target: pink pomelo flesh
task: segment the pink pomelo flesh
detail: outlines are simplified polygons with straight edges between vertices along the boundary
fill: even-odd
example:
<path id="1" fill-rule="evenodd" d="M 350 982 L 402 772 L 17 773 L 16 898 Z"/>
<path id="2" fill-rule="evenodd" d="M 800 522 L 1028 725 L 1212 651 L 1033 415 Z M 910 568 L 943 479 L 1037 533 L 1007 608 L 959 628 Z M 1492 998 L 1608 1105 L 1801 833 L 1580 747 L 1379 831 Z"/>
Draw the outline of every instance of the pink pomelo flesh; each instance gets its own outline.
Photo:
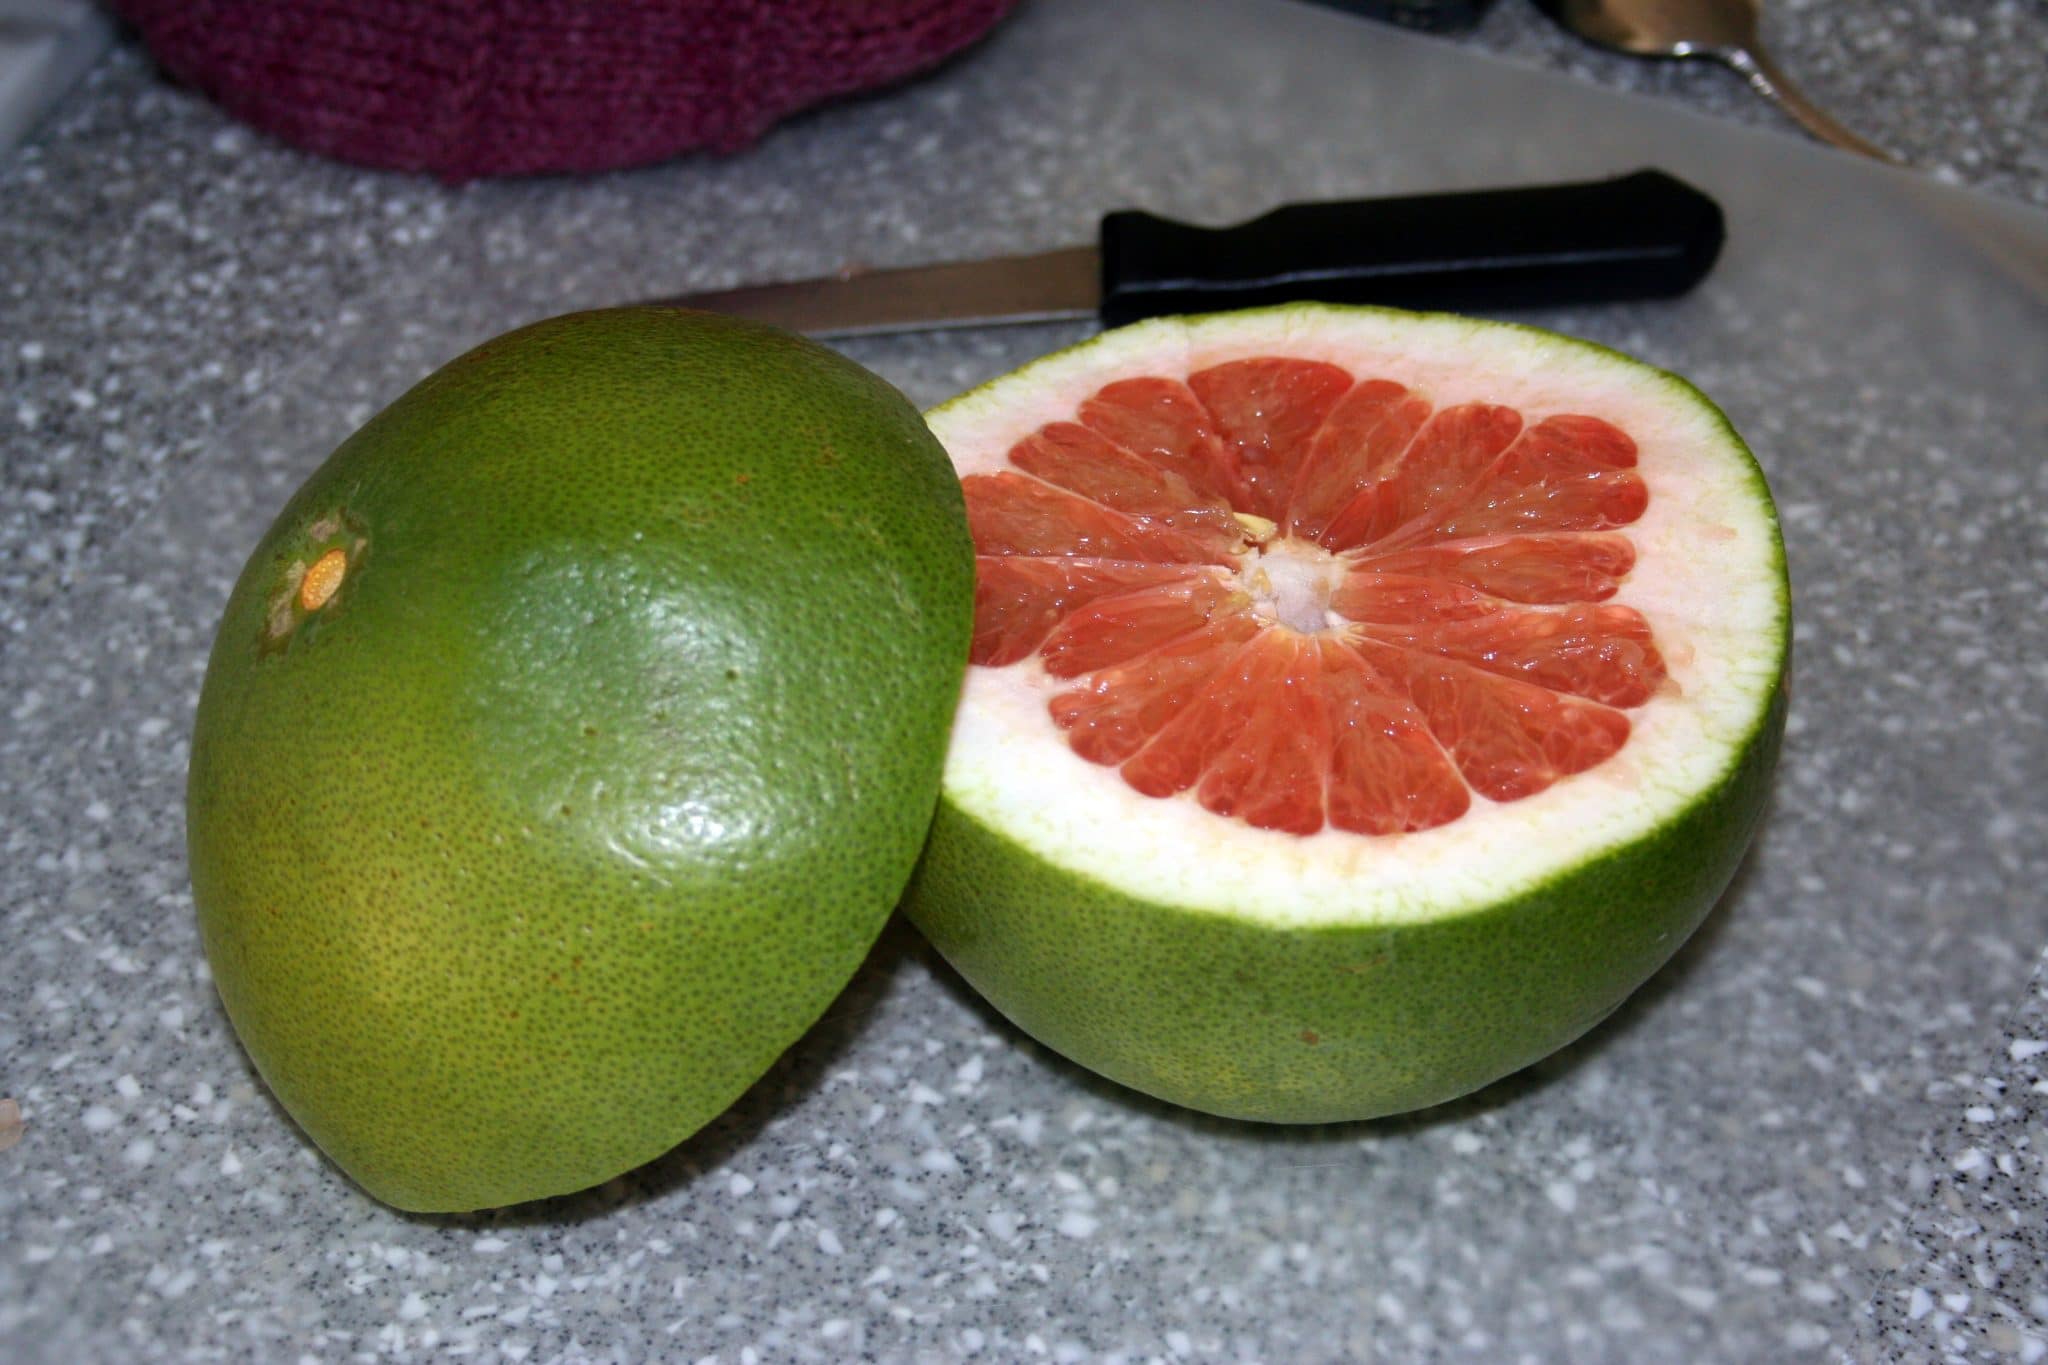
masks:
<path id="1" fill-rule="evenodd" d="M 1122 378 L 1081 402 L 1074 420 L 1048 423 L 1012 447 L 1006 469 L 963 480 L 978 557 L 974 664 L 998 668 L 1032 657 L 1073 686 L 1052 696 L 1049 713 L 1079 756 L 1117 768 L 1133 790 L 1159 798 L 1190 790 L 1210 812 L 1302 836 L 1330 828 L 1372 835 L 1421 830 L 1460 818 L 1475 792 L 1497 802 L 1521 799 L 1610 758 L 1628 742 L 1627 709 L 1650 699 L 1666 672 L 1644 616 L 1613 599 L 1635 560 L 1625 529 L 1650 500 L 1629 434 L 1597 415 L 1525 414 L 1505 405 L 1469 401 L 1439 408 L 1403 384 L 1318 361 L 1261 355 L 1207 367 L 1185 377 Z"/>

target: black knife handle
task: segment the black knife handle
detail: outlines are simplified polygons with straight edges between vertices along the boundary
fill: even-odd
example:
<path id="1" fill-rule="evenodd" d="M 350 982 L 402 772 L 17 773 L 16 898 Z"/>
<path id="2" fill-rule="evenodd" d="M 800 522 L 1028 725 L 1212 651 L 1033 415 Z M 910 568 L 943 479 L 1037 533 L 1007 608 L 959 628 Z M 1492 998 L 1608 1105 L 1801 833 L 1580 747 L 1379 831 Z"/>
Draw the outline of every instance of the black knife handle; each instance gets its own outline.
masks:
<path id="1" fill-rule="evenodd" d="M 1722 213 L 1712 198 L 1662 171 L 1644 170 L 1603 181 L 1398 198 L 1290 205 L 1236 226 L 1204 229 L 1133 210 L 1111 213 L 1102 220 L 1102 320 L 1112 326 L 1146 317 L 1312 300 L 1451 310 L 1535 308 L 1676 295 L 1695 285 L 1713 265 L 1725 236 Z"/>

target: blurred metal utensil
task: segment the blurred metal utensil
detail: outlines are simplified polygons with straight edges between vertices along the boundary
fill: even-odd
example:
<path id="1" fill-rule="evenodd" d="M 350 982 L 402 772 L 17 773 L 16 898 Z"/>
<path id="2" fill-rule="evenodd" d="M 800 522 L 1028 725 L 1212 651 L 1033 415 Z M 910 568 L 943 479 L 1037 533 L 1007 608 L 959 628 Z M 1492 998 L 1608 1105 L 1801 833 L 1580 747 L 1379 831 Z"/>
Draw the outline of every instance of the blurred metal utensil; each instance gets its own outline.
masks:
<path id="1" fill-rule="evenodd" d="M 1590 43 L 1637 56 L 1712 59 L 1730 66 L 1818 139 L 1874 159 L 1897 164 L 1897 158 L 1842 126 L 1802 94 L 1767 55 L 1758 38 L 1759 0 L 1534 0 L 1537 5 L 1564 28 Z"/>

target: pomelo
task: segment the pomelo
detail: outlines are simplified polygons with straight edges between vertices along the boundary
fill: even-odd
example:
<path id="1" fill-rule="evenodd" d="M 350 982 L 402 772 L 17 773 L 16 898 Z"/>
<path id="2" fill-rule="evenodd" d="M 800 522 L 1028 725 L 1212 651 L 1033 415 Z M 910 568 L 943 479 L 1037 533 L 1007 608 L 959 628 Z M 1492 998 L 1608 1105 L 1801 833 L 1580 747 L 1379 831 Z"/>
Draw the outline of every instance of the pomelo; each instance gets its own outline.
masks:
<path id="1" fill-rule="evenodd" d="M 804 339 L 704 314 L 642 308 L 570 315 L 512 332 L 451 363 L 392 404 L 338 449 L 291 500 L 248 561 L 225 609 L 198 707 L 188 790 L 189 859 L 205 947 L 230 1018 L 264 1079 L 307 1133 L 369 1192 L 408 1210 L 456 1210 L 522 1201 L 597 1184 L 663 1152 L 721 1111 L 815 1020 L 860 963 L 897 899 L 926 831 L 970 639 L 972 559 L 957 482 L 914 406 L 867 371 Z"/>
<path id="2" fill-rule="evenodd" d="M 1538 1059 L 1598 1022 L 1679 948 L 1729 882 L 1763 808 L 1783 725 L 1790 603 L 1778 523 L 1758 465 L 1719 411 L 1685 381 L 1605 349 L 1521 326 L 1375 309 L 1299 306 L 1136 324 L 1032 364 L 927 414 L 962 477 L 978 553 L 975 646 L 931 838 L 905 909 L 949 961 L 1009 1019 L 1067 1057 L 1146 1093 L 1218 1115 L 1294 1123 L 1369 1118 L 1449 1100 Z"/>

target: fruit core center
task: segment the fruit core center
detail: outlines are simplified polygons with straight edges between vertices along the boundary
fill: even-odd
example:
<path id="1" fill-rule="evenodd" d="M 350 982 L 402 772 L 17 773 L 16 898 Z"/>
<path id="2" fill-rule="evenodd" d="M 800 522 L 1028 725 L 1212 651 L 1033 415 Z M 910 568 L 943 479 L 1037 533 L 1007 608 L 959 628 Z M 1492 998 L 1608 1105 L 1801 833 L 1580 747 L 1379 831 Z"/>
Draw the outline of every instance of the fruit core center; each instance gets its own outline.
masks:
<path id="1" fill-rule="evenodd" d="M 1303 633 L 1315 633 L 1340 623 L 1328 606 L 1344 567 L 1336 555 L 1310 541 L 1288 537 L 1253 547 L 1238 560 L 1237 577 L 1244 591 L 1251 597 L 1253 611 L 1263 618 Z"/>

